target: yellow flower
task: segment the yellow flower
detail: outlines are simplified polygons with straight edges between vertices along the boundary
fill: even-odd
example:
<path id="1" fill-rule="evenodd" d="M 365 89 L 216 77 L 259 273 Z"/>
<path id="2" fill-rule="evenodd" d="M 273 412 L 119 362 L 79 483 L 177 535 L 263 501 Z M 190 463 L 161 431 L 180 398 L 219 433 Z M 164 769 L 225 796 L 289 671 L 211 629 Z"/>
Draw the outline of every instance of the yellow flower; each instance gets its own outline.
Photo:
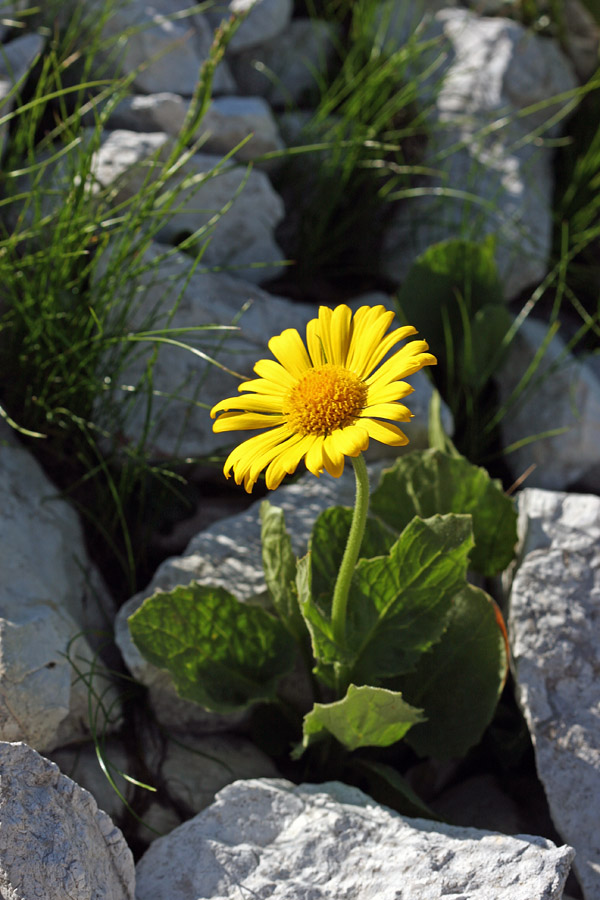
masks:
<path id="1" fill-rule="evenodd" d="M 343 473 L 345 456 L 356 457 L 368 447 L 370 437 L 392 447 L 408 444 L 408 438 L 397 426 L 381 419 L 404 423 L 412 418 L 409 409 L 397 402 L 415 390 L 401 379 L 437 362 L 424 340 L 411 341 L 382 362 L 397 342 L 417 333 L 413 326 L 400 327 L 386 335 L 395 315 L 382 306 L 362 307 L 353 315 L 347 305 L 334 308 L 320 307 L 318 317 L 308 322 L 306 329 L 306 347 L 297 329 L 287 329 L 269 341 L 268 347 L 278 361 L 262 359 L 253 367 L 259 378 L 240 384 L 239 391 L 249 393 L 220 401 L 211 410 L 212 419 L 220 413 L 213 425 L 214 431 L 270 429 L 241 443 L 228 456 L 223 470 L 227 478 L 233 469 L 236 484 L 243 482 L 247 493 L 251 491 L 261 472 L 266 468 L 266 485 L 270 490 L 278 487 L 285 475 L 294 472 L 303 457 L 308 470 L 318 477 L 325 470 L 336 478 Z"/>

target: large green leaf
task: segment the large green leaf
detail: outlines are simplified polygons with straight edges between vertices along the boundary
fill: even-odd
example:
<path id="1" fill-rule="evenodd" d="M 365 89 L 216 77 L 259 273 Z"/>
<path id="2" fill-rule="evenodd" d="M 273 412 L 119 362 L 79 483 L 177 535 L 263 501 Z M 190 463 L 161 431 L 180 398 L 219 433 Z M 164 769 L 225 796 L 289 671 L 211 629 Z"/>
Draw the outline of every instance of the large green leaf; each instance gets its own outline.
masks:
<path id="1" fill-rule="evenodd" d="M 170 672 L 179 695 L 212 710 L 226 712 L 242 709 L 256 701 L 274 699 L 279 678 L 291 669 L 296 654 L 292 636 L 277 619 L 260 607 L 242 603 L 222 588 L 201 586 L 193 582 L 186 586 L 179 586 L 169 592 L 158 592 L 146 599 L 142 605 L 128 620 L 132 639 L 145 658 L 155 665 Z"/>
<path id="2" fill-rule="evenodd" d="M 464 586 L 469 553 L 473 545 L 471 517 L 458 515 L 436 516 L 424 520 L 415 517 L 406 527 L 387 555 L 358 562 L 350 589 L 347 611 L 347 653 L 343 661 L 350 669 L 353 681 L 363 684 L 380 684 L 382 680 L 412 670 L 420 657 L 443 633 L 453 597 Z"/>
<path id="3" fill-rule="evenodd" d="M 463 457 L 446 454 L 438 450 L 424 450 L 399 457 L 392 468 L 384 472 L 380 484 L 371 497 L 371 509 L 396 531 L 401 531 L 414 516 L 428 517 L 436 513 L 452 513 L 472 515 L 475 543 L 470 562 L 472 567 L 486 575 L 492 575 L 504 569 L 512 559 L 517 538 L 516 527 L 517 517 L 513 501 L 503 493 L 501 482 L 490 478 L 485 469 L 475 466 Z"/>
<path id="4" fill-rule="evenodd" d="M 463 317 L 471 320 L 477 311 L 487 304 L 502 304 L 503 293 L 495 262 L 495 249 L 493 237 L 489 236 L 480 243 L 457 239 L 444 241 L 430 246 L 413 264 L 398 295 L 398 305 L 402 312 L 402 319 L 415 325 L 426 337 L 437 356 L 447 344 L 449 328 L 455 350 L 461 347 L 463 339 Z"/>
<path id="5" fill-rule="evenodd" d="M 338 648 L 333 636 L 331 621 L 331 603 L 329 599 L 324 610 L 313 601 L 311 578 L 311 558 L 309 554 L 298 560 L 296 581 L 300 610 L 310 634 L 315 665 L 313 672 L 326 684 L 333 688 L 336 683 L 335 671 L 334 667 L 340 656 Z"/>
<path id="6" fill-rule="evenodd" d="M 454 599 L 447 627 L 440 641 L 421 657 L 415 671 L 394 681 L 394 686 L 400 688 L 410 702 L 423 707 L 428 721 L 416 726 L 407 737 L 407 742 L 421 755 L 445 759 L 464 756 L 468 749 L 477 743 L 491 720 L 507 674 L 508 650 L 504 625 L 495 604 L 485 592 L 468 584 Z"/>
<path id="7" fill-rule="evenodd" d="M 313 598 L 322 610 L 330 612 L 334 588 L 349 534 L 353 512 L 352 508 L 336 506 L 326 509 L 317 518 L 313 527 L 309 546 L 311 567 L 311 586 Z M 368 516 L 358 558 L 370 558 L 388 553 L 397 538 L 397 534 L 381 520 Z"/>
<path id="8" fill-rule="evenodd" d="M 404 701 L 401 694 L 387 689 L 368 686 L 356 686 L 350 683 L 345 698 L 328 704 L 315 703 L 313 708 L 304 718 L 302 746 L 295 753 L 296 757 L 313 742 L 331 734 L 350 751 L 366 746 L 388 746 L 402 739 L 411 726 L 423 720 L 422 711 L 411 706 Z"/>
<path id="9" fill-rule="evenodd" d="M 260 508 L 263 569 L 266 583 L 276 610 L 288 629 L 299 640 L 306 638 L 306 629 L 299 609 L 296 582 L 296 571 L 297 561 L 292 549 L 291 540 L 285 526 L 284 513 L 282 509 L 271 505 L 268 501 L 264 501 Z"/>

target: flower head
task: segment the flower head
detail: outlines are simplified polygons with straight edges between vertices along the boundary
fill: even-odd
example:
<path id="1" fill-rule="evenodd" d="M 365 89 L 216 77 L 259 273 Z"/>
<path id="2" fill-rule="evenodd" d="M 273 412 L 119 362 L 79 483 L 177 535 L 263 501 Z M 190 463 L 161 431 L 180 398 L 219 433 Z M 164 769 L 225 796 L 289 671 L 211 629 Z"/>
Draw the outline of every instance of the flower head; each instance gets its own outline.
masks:
<path id="1" fill-rule="evenodd" d="M 336 478 L 343 473 L 345 456 L 356 457 L 368 447 L 371 438 L 391 446 L 403 446 L 409 439 L 393 422 L 407 422 L 413 417 L 408 408 L 398 402 L 412 392 L 413 388 L 401 379 L 437 362 L 424 340 L 411 341 L 385 359 L 395 344 L 418 332 L 411 326 L 400 327 L 386 335 L 395 314 L 381 306 L 363 306 L 353 315 L 347 305 L 334 308 L 320 307 L 318 317 L 308 322 L 306 329 L 306 346 L 296 329 L 288 329 L 270 339 L 268 347 L 277 360 L 259 360 L 253 368 L 259 378 L 239 384 L 240 396 L 219 401 L 211 411 L 214 431 L 264 430 L 234 448 L 225 462 L 224 471 L 227 477 L 233 472 L 237 484 L 243 483 L 249 493 L 262 471 L 266 469 L 266 486 L 272 490 L 304 460 L 308 470 L 318 477 L 325 470 Z"/>

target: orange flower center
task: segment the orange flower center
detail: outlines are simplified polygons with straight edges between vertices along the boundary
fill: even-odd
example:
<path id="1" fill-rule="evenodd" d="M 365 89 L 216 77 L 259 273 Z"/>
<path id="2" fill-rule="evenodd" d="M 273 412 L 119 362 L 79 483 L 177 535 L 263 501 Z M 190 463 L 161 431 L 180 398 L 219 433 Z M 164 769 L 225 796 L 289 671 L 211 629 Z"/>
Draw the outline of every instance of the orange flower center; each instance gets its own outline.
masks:
<path id="1" fill-rule="evenodd" d="M 327 435 L 337 429 L 351 424 L 360 413 L 366 402 L 367 388 L 357 376 L 342 366 L 333 364 L 326 364 L 308 370 L 290 390 L 283 404 L 283 412 L 288 418 L 288 424 L 291 430 L 300 435 Z"/>

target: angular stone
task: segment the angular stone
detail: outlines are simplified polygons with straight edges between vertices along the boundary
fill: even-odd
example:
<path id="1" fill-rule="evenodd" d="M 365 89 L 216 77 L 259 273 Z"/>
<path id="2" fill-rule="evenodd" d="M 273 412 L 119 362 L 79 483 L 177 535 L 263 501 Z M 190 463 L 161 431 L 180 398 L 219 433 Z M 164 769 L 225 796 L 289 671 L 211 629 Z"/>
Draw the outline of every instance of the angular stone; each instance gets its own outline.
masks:
<path id="1" fill-rule="evenodd" d="M 215 176 L 209 175 L 223 160 L 217 156 L 198 153 L 182 164 L 166 185 L 166 190 L 177 190 L 184 180 L 193 180 L 195 184 L 181 189 L 174 203 L 176 211 L 160 230 L 158 238 L 169 243 L 210 225 L 211 240 L 202 259 L 203 266 L 231 267 L 248 281 L 260 281 L 274 276 L 273 264 L 282 261 L 283 255 L 274 238 L 274 229 L 284 216 L 283 202 L 264 173 L 227 164 Z M 92 166 L 93 175 L 101 185 L 115 184 L 116 191 L 115 202 L 124 201 L 136 195 L 153 179 L 148 167 L 155 154 L 165 161 L 173 149 L 173 139 L 164 133 L 141 134 L 133 131 L 116 130 L 104 133 L 101 146 L 95 155 Z M 199 245 L 203 239 L 201 234 L 198 239 Z M 156 177 L 161 170 L 157 165 Z"/>
<path id="2" fill-rule="evenodd" d="M 533 739 L 538 774 L 544 786 L 554 824 L 562 837 L 576 849 L 574 868 L 587 900 L 600 897 L 600 833 L 598 829 L 598 810 L 600 806 L 600 497 L 527 489 L 518 495 L 520 558 L 510 589 L 508 622 L 517 695 Z"/>
<path id="3" fill-rule="evenodd" d="M 283 900 L 316 900 L 327 897 L 342 897 L 346 900 L 433 900 L 451 897 L 479 900 L 531 900 L 535 897 L 560 900 L 573 853 L 569 847 L 556 847 L 546 839 L 529 836 L 510 837 L 471 828 L 458 828 L 421 819 L 408 819 L 376 803 L 357 789 L 336 782 L 296 786 L 282 780 L 237 782 L 220 792 L 214 805 L 152 845 L 137 865 L 137 900 L 194 900 L 198 897 L 221 899 L 237 894 Z"/>
<path id="4" fill-rule="evenodd" d="M 0 103 L 2 110 L 2 118 L 12 110 L 15 94 L 8 98 L 16 85 L 24 80 L 28 71 L 43 48 L 44 42 L 42 36 L 35 34 L 25 34 L 2 46 L 0 56 Z M 10 123 L 7 121 L 0 124 L 0 155 L 2 154 L 5 135 Z M 4 12 L 0 7 L 0 18 Z"/>
<path id="5" fill-rule="evenodd" d="M 126 76 L 138 70 L 133 83 L 138 90 L 149 94 L 161 91 L 169 91 L 186 96 L 192 96 L 197 86 L 201 66 L 208 57 L 213 34 L 208 22 L 199 14 L 192 17 L 172 18 L 173 14 L 185 10 L 192 5 L 183 0 L 153 0 L 152 4 L 144 0 L 130 0 L 126 3 L 115 3 L 103 27 L 103 37 L 106 42 L 114 41 L 105 52 L 110 54 L 111 65 Z M 225 61 L 216 68 L 213 84 L 214 92 L 230 93 L 235 91 L 235 84 Z M 92 0 L 85 1 L 93 12 Z"/>
<path id="6" fill-rule="evenodd" d="M 277 37 L 289 24 L 292 15 L 293 5 L 293 0 L 220 0 L 206 10 L 206 17 L 214 29 L 233 15 L 247 13 L 247 16 L 231 39 L 228 46 L 228 54 L 236 53 L 264 43 Z"/>
<path id="7" fill-rule="evenodd" d="M 551 152 L 529 137 L 537 129 L 547 137 L 557 137 L 562 123 L 548 124 L 560 108 L 554 103 L 523 116 L 525 110 L 577 85 L 569 61 L 563 56 L 556 42 L 533 34 L 514 21 L 498 18 L 480 18 L 466 10 L 450 9 L 437 13 L 421 40 L 437 38 L 442 40 L 420 57 L 415 50 L 414 76 L 438 60 L 436 73 L 420 83 L 420 105 L 432 105 L 425 164 L 443 172 L 441 180 L 426 182 L 432 194 L 404 202 L 394 216 L 384 241 L 384 272 L 395 281 L 402 281 L 415 258 L 433 243 L 453 236 L 476 240 L 489 233 L 497 236 L 496 258 L 507 300 L 543 278 L 547 271 L 551 247 L 552 222 L 551 207 L 552 195 Z M 459 190 L 461 196 L 445 196 L 445 189 Z"/>
<path id="8" fill-rule="evenodd" d="M 564 340 L 557 334 L 549 344 L 530 385 L 507 411 L 501 422 L 502 441 L 505 447 L 531 436 L 563 428 L 564 433 L 534 441 L 508 454 L 506 460 L 516 479 L 534 465 L 535 469 L 527 476 L 527 486 L 561 490 L 573 485 L 592 491 L 600 491 L 600 378 L 589 362 L 580 361 L 567 351 Z M 511 345 L 505 361 L 498 373 L 496 380 L 501 402 L 506 403 L 519 384 L 548 333 L 548 325 L 528 317 L 522 324 Z"/>
<path id="9" fill-rule="evenodd" d="M 3 498 L 0 510 L 0 611 L 0 737 L 4 740 L 25 740 L 37 749 L 47 750 L 88 735 L 89 689 L 102 694 L 106 687 L 105 680 L 96 674 L 87 685 L 94 656 L 89 641 L 95 646 L 106 639 L 106 629 L 112 618 L 112 603 L 97 571 L 88 559 L 80 524 L 74 511 L 61 499 L 31 455 L 17 443 L 7 425 L 0 427 L 0 492 Z M 109 705 L 116 695 L 110 691 L 105 697 Z M 79 667 L 85 678 L 79 678 L 75 666 Z"/>
<path id="10" fill-rule="evenodd" d="M 135 871 L 132 855 L 121 833 L 106 814 L 99 810 L 93 797 L 60 772 L 57 766 L 24 744 L 0 743 L 0 884 L 3 897 L 24 900 L 91 900 L 133 900 L 135 891 Z"/>
<path id="11" fill-rule="evenodd" d="M 322 20 L 297 18 L 292 20 L 287 29 L 272 40 L 263 43 L 259 46 L 236 54 L 230 61 L 233 73 L 241 93 L 245 95 L 256 95 L 264 97 L 271 105 L 278 107 L 299 105 L 310 95 L 319 90 L 315 72 L 323 73 L 335 51 L 335 30 L 331 23 Z"/>
<path id="12" fill-rule="evenodd" d="M 249 161 L 262 154 L 282 149 L 284 145 L 269 105 L 261 97 L 246 97 L 228 96 L 213 99 L 198 128 L 194 138 L 202 141 L 202 152 L 214 154 L 225 154 L 231 152 L 244 138 L 251 137 L 236 153 L 234 158 L 242 161 Z M 173 136 L 179 135 L 189 108 L 189 101 L 178 95 L 166 91 L 157 94 L 132 96 L 120 102 L 110 117 L 108 124 L 111 128 L 147 132 L 165 132 Z"/>

